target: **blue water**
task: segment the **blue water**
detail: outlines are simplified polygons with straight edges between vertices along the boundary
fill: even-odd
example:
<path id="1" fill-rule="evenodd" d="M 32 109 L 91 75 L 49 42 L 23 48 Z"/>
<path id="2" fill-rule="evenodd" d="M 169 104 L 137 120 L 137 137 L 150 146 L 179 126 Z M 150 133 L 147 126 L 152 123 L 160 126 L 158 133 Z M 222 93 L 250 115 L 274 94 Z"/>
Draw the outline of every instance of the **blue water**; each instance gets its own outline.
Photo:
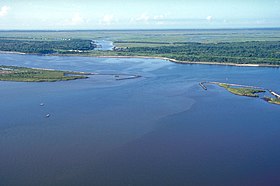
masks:
<path id="1" fill-rule="evenodd" d="M 95 50 L 113 50 L 114 45 L 112 41 L 106 40 L 95 40 L 95 44 L 99 47 L 95 48 Z"/>
<path id="2" fill-rule="evenodd" d="M 278 68 L 235 67 L 203 65 L 182 65 L 156 59 L 111 59 L 80 57 L 66 57 L 0 54 L 0 65 L 11 65 L 91 72 L 140 74 L 142 78 L 120 81 L 116 81 L 112 76 L 93 76 L 88 79 L 53 83 L 34 83 L 0 82 L 0 185 L 168 185 L 280 185 L 280 106 L 269 104 L 260 99 L 236 96 L 214 85 L 209 85 L 206 92 L 197 84 L 202 81 L 219 81 L 266 87 L 280 93 L 279 79 L 280 75 Z M 46 114 L 51 114 L 47 119 Z"/>

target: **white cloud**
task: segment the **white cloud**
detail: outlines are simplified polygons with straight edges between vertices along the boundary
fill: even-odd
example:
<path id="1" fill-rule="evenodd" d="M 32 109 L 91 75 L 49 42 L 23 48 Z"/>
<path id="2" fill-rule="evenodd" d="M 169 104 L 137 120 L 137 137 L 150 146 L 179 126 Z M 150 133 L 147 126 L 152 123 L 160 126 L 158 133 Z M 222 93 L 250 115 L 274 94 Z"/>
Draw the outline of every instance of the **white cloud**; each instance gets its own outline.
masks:
<path id="1" fill-rule="evenodd" d="M 207 16 L 206 19 L 208 21 L 212 21 L 213 20 L 213 16 Z"/>
<path id="2" fill-rule="evenodd" d="M 165 16 L 163 15 L 157 15 L 152 18 L 155 20 L 161 20 L 165 18 Z"/>
<path id="3" fill-rule="evenodd" d="M 113 15 L 105 15 L 102 20 L 103 22 L 107 23 L 111 23 L 113 21 L 114 17 Z"/>
<path id="4" fill-rule="evenodd" d="M 166 24 L 166 20 L 167 14 L 162 14 L 154 15 L 148 14 L 145 12 L 140 15 L 140 16 L 136 17 L 132 17 L 129 19 L 129 23 L 132 25 L 145 24 L 149 25 L 148 24 L 162 25 Z M 168 15 L 170 15 L 169 13 Z"/>
<path id="5" fill-rule="evenodd" d="M 6 6 L 2 6 L 4 7 L 1 7 L 0 12 L 0 17 L 3 17 L 7 15 L 10 8 L 11 7 Z"/>
<path id="6" fill-rule="evenodd" d="M 136 21 L 141 21 L 148 22 L 150 20 L 150 16 L 145 13 L 143 13 L 140 17 L 136 18 Z"/>
<path id="7" fill-rule="evenodd" d="M 106 15 L 105 15 L 101 18 L 100 23 L 102 25 L 111 25 L 114 21 L 114 15 L 108 14 Z"/>
<path id="8" fill-rule="evenodd" d="M 70 24 L 73 25 L 78 25 L 84 22 L 84 20 L 82 16 L 81 17 L 80 13 L 75 13 L 71 19 Z"/>
<path id="9" fill-rule="evenodd" d="M 135 19 L 133 17 L 129 19 L 129 23 L 134 23 L 135 21 Z"/>

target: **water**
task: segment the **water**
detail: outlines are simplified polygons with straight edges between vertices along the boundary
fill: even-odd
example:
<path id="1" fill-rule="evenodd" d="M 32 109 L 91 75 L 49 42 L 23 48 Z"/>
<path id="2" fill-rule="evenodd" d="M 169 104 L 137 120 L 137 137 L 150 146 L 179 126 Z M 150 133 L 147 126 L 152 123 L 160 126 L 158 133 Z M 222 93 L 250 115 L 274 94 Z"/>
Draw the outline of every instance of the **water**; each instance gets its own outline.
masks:
<path id="1" fill-rule="evenodd" d="M 114 46 L 112 41 L 104 40 L 95 40 L 95 44 L 99 47 L 95 48 L 95 50 L 113 50 L 113 48 Z"/>
<path id="2" fill-rule="evenodd" d="M 115 81 L 113 77 L 107 76 L 93 77 L 83 80 L 49 83 L 34 83 L 0 82 L 0 185 L 279 185 L 280 161 L 280 129 L 279 120 L 280 106 L 269 104 L 260 99 L 235 96 L 221 88 L 209 84 L 206 92 L 197 84 L 202 81 L 220 81 L 265 87 L 280 92 L 279 81 L 280 77 L 279 68 L 266 68 L 176 64 L 156 59 L 106 59 L 82 57 L 66 57 L 2 54 L 0 54 L 1 65 L 12 65 L 92 72 L 140 74 L 143 78 L 120 81 Z M 48 119 L 45 114 L 51 114 Z"/>

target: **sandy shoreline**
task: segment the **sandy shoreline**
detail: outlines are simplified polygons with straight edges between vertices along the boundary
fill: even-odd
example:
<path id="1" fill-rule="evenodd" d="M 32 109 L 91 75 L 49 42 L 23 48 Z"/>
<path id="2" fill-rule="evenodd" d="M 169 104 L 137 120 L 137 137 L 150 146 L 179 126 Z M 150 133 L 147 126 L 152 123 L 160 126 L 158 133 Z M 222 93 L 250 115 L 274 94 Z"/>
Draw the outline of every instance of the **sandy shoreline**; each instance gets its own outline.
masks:
<path id="1" fill-rule="evenodd" d="M 280 65 L 261 64 L 241 64 L 226 62 L 227 63 L 219 62 L 198 62 L 186 61 L 182 61 L 170 58 L 164 57 L 146 56 L 117 56 L 111 55 L 113 56 L 108 55 L 100 56 L 88 55 L 84 55 L 78 54 L 80 55 L 58 54 L 51 54 L 48 56 L 68 56 L 87 57 L 106 58 L 131 58 L 150 59 L 159 59 L 172 62 L 174 63 L 183 64 L 191 64 L 210 65 L 221 65 L 228 66 L 247 67 L 274 67 L 279 68 L 280 66 Z M 0 54 L 18 54 L 23 55 L 27 54 L 28 56 L 28 53 L 16 52 L 4 51 L 0 51 Z M 37 54 L 30 54 L 33 55 L 39 55 Z"/>
<path id="2" fill-rule="evenodd" d="M 261 64 L 242 64 L 232 63 L 226 62 L 228 63 L 210 62 L 198 62 L 186 61 L 182 61 L 165 57 L 161 57 L 143 56 L 93 56 L 91 57 L 104 58 L 133 58 L 150 59 L 159 59 L 168 61 L 181 64 L 193 64 L 210 65 L 221 65 L 230 66 L 247 67 L 275 67 L 279 68 L 280 66 L 280 65 Z"/>
<path id="3" fill-rule="evenodd" d="M 6 51 L 0 51 L 0 54 L 17 54 L 24 55 L 27 53 L 20 52 Z"/>

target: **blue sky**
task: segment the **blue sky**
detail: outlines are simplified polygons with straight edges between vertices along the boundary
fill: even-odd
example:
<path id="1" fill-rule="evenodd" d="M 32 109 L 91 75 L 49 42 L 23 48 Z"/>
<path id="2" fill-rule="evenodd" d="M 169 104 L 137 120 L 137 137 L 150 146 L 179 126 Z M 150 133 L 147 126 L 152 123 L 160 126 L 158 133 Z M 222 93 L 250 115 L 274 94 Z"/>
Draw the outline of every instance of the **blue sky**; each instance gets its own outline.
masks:
<path id="1" fill-rule="evenodd" d="M 0 0 L 0 30 L 15 29 L 49 29 L 53 30 L 64 29 L 166 29 L 164 28 L 173 29 L 212 28 L 241 28 L 264 27 L 280 27 L 280 0 L 234 0 L 230 1 L 226 0 L 162 0 L 143 0 L 141 1 L 133 0 L 56 0 Z"/>

